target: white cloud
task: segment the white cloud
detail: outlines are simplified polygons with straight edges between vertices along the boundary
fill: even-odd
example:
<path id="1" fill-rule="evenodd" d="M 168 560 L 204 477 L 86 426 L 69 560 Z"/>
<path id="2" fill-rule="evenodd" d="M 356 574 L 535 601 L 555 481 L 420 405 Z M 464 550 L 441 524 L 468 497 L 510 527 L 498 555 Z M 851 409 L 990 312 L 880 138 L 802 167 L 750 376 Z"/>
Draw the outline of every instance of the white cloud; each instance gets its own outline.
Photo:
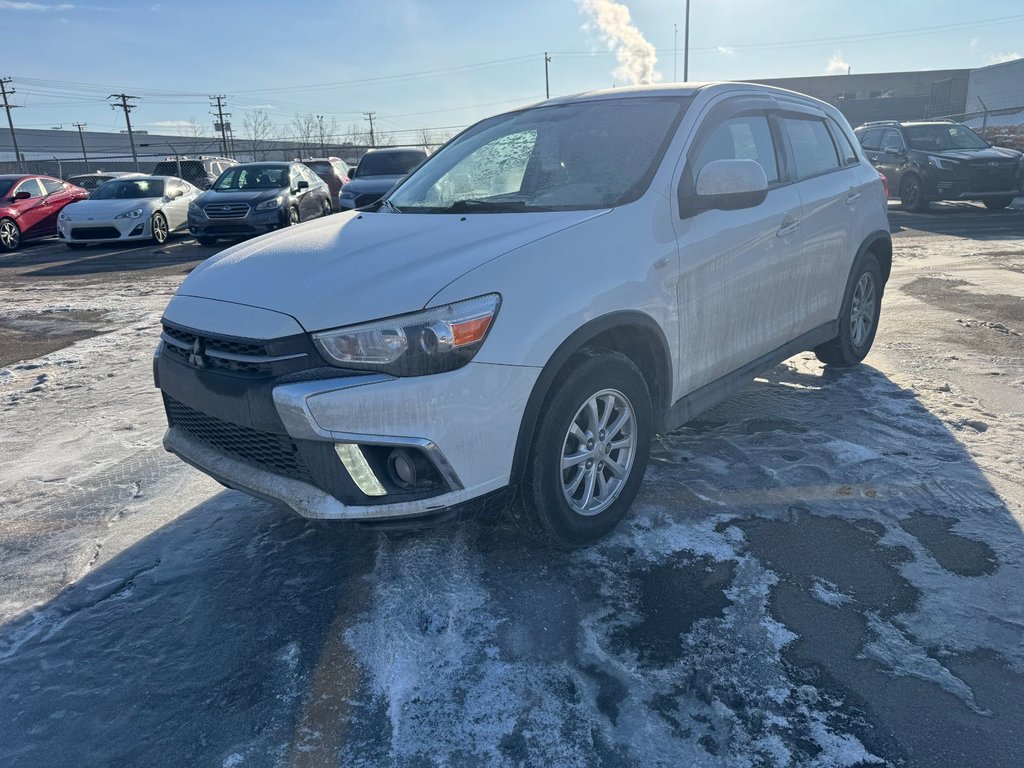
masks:
<path id="1" fill-rule="evenodd" d="M 736 50 L 734 48 L 726 46 L 717 46 L 716 50 L 719 54 L 727 56 L 732 56 L 736 54 Z"/>
<path id="2" fill-rule="evenodd" d="M 984 54 L 985 60 L 990 64 L 994 64 L 1003 63 L 1020 59 L 1023 57 L 1019 52 L 1004 52 L 1002 53 L 988 53 Z"/>
<path id="3" fill-rule="evenodd" d="M 629 9 L 626 5 L 610 0 L 577 0 L 579 11 L 589 17 L 582 29 L 597 34 L 611 51 L 615 52 L 619 66 L 613 73 L 616 78 L 631 84 L 650 84 L 661 80 L 661 75 L 656 70 L 657 59 L 654 47 L 632 22 Z"/>
<path id="4" fill-rule="evenodd" d="M 846 74 L 850 69 L 850 63 L 844 59 L 840 51 L 836 51 L 828 60 L 825 70 L 825 74 Z"/>
<path id="5" fill-rule="evenodd" d="M 980 42 L 979 38 L 975 37 L 970 40 L 968 47 L 969 52 L 973 53 L 977 53 Z"/>
<path id="6" fill-rule="evenodd" d="M 76 7 L 71 4 L 66 4 L 50 5 L 33 2 L 24 2 L 16 0 L 0 0 L 0 10 L 39 12 L 62 11 L 72 10 Z"/>

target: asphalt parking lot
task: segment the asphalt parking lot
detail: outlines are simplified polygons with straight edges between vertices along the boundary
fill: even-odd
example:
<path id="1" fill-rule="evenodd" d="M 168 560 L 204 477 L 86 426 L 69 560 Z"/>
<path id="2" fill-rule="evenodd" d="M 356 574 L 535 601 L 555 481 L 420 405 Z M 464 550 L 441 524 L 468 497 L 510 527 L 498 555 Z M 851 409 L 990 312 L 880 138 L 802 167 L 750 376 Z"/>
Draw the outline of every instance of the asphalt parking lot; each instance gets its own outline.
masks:
<path id="1" fill-rule="evenodd" d="M 0 449 L 6 458 L 0 492 L 0 766 L 870 766 L 1020 766 L 1024 731 L 1024 301 L 1024 209 L 991 212 L 972 204 L 943 204 L 922 215 L 890 211 L 896 253 L 875 349 L 859 369 L 840 375 L 801 354 L 682 429 L 658 438 L 637 507 L 618 532 L 592 548 L 570 553 L 539 547 L 496 520 L 473 520 L 403 536 L 311 522 L 217 485 L 161 451 L 162 409 L 148 377 L 160 312 L 186 272 L 218 250 L 176 238 L 161 247 L 68 249 L 52 240 L 0 257 Z"/>

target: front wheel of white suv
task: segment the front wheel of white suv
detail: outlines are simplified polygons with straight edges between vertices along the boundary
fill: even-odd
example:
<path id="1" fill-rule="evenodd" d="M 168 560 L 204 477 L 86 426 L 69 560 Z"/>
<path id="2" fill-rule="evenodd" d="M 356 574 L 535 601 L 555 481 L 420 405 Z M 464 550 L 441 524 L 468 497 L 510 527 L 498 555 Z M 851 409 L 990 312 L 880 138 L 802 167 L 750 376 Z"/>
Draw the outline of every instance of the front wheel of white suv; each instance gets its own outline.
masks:
<path id="1" fill-rule="evenodd" d="M 839 320 L 839 333 L 837 337 L 813 350 L 821 362 L 838 367 L 851 367 L 860 363 L 868 353 L 874 341 L 880 316 L 882 294 L 884 285 L 878 260 L 871 252 L 866 252 L 856 262 L 849 279 Z"/>
<path id="2" fill-rule="evenodd" d="M 652 405 L 649 389 L 639 368 L 623 354 L 602 349 L 587 349 L 576 355 L 554 384 L 540 415 L 522 487 L 513 505 L 513 514 L 520 526 L 565 547 L 589 545 L 612 530 L 624 516 L 638 493 L 647 465 L 653 429 Z"/>

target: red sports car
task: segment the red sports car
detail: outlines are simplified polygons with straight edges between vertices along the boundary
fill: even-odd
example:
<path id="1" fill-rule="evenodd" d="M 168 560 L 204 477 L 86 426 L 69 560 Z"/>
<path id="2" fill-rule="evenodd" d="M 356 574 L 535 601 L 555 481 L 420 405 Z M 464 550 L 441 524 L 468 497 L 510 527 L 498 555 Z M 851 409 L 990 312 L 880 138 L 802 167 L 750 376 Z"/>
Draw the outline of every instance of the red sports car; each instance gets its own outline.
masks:
<path id="1" fill-rule="evenodd" d="M 15 251 L 23 241 L 56 235 L 58 216 L 63 208 L 70 203 L 88 198 L 89 194 L 86 190 L 53 177 L 38 175 L 11 174 L 0 176 L 0 251 Z"/>

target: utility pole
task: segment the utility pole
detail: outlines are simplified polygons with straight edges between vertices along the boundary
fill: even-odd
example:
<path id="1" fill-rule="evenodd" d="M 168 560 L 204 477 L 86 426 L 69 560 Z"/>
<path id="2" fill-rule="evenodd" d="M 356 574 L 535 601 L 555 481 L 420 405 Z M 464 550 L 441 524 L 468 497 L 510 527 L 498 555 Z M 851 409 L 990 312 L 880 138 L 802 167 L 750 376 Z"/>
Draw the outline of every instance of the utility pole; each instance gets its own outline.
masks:
<path id="1" fill-rule="evenodd" d="M 369 120 L 370 139 L 370 143 L 371 147 L 375 147 L 375 138 L 374 125 L 375 111 L 363 112 L 365 118 Z"/>
<path id="2" fill-rule="evenodd" d="M 76 123 L 72 124 L 77 128 L 79 134 L 83 157 L 84 162 L 87 166 L 89 161 L 88 160 L 84 138 L 83 130 L 87 124 L 83 123 Z M 86 171 L 88 170 L 86 166 Z"/>
<path id="3" fill-rule="evenodd" d="M 684 41 L 684 74 L 683 81 L 688 83 L 688 64 L 689 42 L 689 32 L 690 26 L 689 22 L 690 18 L 690 0 L 686 0 L 685 7 Z"/>
<path id="4" fill-rule="evenodd" d="M 326 157 L 327 155 L 325 147 L 324 122 L 324 115 L 318 115 L 316 116 L 319 127 L 319 134 L 321 150 L 321 156 Z"/>
<path id="5" fill-rule="evenodd" d="M 3 100 L 3 106 L 6 112 L 15 156 L 15 160 L 19 171 L 23 171 L 22 159 L 18 148 L 16 135 L 11 114 L 11 110 L 18 107 L 15 105 L 11 105 L 8 100 L 8 96 L 16 92 L 12 89 L 8 90 L 6 87 L 8 83 L 12 82 L 10 77 L 0 78 L 0 94 Z"/>
<path id="6" fill-rule="evenodd" d="M 545 81 L 546 99 L 550 99 L 549 74 L 549 64 L 552 60 L 550 55 L 546 52 L 544 53 L 545 75 Z"/>
<path id="7" fill-rule="evenodd" d="M 209 106 L 216 107 L 216 114 L 218 121 L 215 128 L 220 131 L 222 152 L 224 156 L 229 156 L 228 131 L 224 119 L 226 117 L 230 117 L 230 113 L 223 112 L 224 100 L 227 98 L 223 95 L 209 96 L 209 98 L 215 102 Z"/>
<path id="8" fill-rule="evenodd" d="M 130 118 L 130 112 L 135 109 L 138 105 L 130 104 L 129 100 L 140 98 L 122 93 L 112 95 L 107 98 L 116 99 L 120 102 L 111 104 L 112 109 L 123 109 L 125 118 L 127 130 L 130 142 L 132 155 L 137 171 L 139 170 L 139 163 Z"/>
<path id="9" fill-rule="evenodd" d="M 678 24 L 674 22 L 674 35 L 673 58 L 674 63 L 673 72 L 673 82 L 678 82 Z"/>

